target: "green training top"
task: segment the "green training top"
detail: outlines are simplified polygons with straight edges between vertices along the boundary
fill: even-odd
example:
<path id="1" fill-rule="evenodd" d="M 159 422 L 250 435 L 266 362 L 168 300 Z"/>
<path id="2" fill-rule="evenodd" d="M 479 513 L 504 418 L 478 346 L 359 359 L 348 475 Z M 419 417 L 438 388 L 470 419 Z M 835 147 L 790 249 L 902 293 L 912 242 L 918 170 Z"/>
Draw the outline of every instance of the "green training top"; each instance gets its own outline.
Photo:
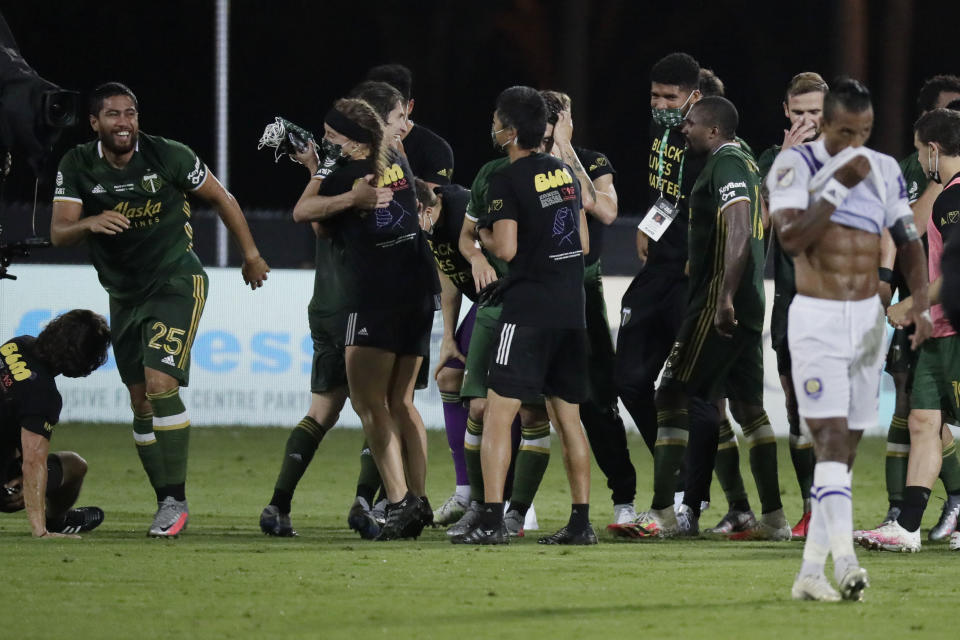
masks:
<path id="1" fill-rule="evenodd" d="M 487 215 L 487 206 L 486 197 L 491 176 L 500 170 L 510 165 L 509 157 L 501 157 L 485 163 L 478 172 L 472 184 L 470 200 L 467 206 L 466 217 L 475 222 Z M 499 279 L 507 274 L 509 269 L 508 264 L 484 249 L 484 254 L 490 264 L 496 272 Z"/>
<path id="2" fill-rule="evenodd" d="M 773 348 L 777 349 L 785 343 L 787 334 L 787 316 L 789 306 L 796 292 L 794 260 L 780 246 L 776 233 L 772 233 L 770 242 L 773 255 L 775 291 L 771 319 L 771 339 Z M 781 145 L 774 145 L 762 153 L 758 161 L 761 183 L 761 194 L 768 195 L 765 188 L 766 178 L 776 157 L 781 150 Z"/>
<path id="3" fill-rule="evenodd" d="M 207 167 L 191 149 L 181 143 L 140 132 L 135 152 L 122 170 L 112 167 L 103 156 L 99 140 L 75 146 L 61 160 L 56 178 L 54 201 L 76 202 L 83 206 L 82 218 L 97 215 L 106 210 L 119 211 L 131 222 L 130 228 L 116 235 L 90 234 L 87 239 L 91 257 L 101 283 L 112 298 L 123 303 L 135 303 L 146 299 L 175 273 L 201 273 L 203 268 L 192 250 L 193 233 L 189 220 L 191 213 L 187 192 L 200 188 L 208 177 Z"/>
<path id="4" fill-rule="evenodd" d="M 715 310 L 721 291 L 724 268 L 726 225 L 722 213 L 725 208 L 738 201 L 746 201 L 749 205 L 751 230 L 747 260 L 740 283 L 734 296 L 734 309 L 740 328 L 762 332 L 765 307 L 763 280 L 763 231 L 761 215 L 758 168 L 751 156 L 735 143 L 729 143 L 711 153 L 692 190 L 690 199 L 689 246 L 689 314 Z"/>
<path id="5" fill-rule="evenodd" d="M 900 168 L 907 186 L 909 204 L 913 204 L 925 190 L 928 184 L 928 178 L 921 166 L 916 151 L 905 158 L 900 162 Z"/>

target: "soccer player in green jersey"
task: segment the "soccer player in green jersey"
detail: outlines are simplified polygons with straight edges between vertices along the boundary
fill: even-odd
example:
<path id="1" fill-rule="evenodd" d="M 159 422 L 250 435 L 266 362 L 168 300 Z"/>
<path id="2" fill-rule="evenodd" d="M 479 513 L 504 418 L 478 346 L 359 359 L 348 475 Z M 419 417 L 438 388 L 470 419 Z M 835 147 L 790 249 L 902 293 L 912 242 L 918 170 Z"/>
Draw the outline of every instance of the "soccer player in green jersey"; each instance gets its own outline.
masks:
<path id="1" fill-rule="evenodd" d="M 775 291 L 771 321 L 771 342 L 777 358 L 777 367 L 786 402 L 791 457 L 803 501 L 803 516 L 793 529 L 793 538 L 805 539 L 810 517 L 810 489 L 812 485 L 815 460 L 812 443 L 808 436 L 801 432 L 797 401 L 793 391 L 790 354 L 787 339 L 787 311 L 796 292 L 793 259 L 781 249 L 778 237 L 773 233 L 770 244 L 773 255 Z M 758 163 L 762 185 L 778 153 L 795 145 L 814 140 L 820 136 L 823 102 L 828 86 L 821 76 L 814 72 L 801 72 L 793 77 L 788 85 L 783 104 L 784 114 L 790 122 L 790 128 L 783 131 L 783 144 L 772 146 L 761 154 Z M 765 188 L 761 185 L 761 194 L 767 199 Z"/>
<path id="2" fill-rule="evenodd" d="M 266 280 L 269 267 L 260 255 L 239 205 L 193 151 L 181 143 L 140 132 L 136 97 L 127 86 L 112 81 L 95 89 L 91 97 L 89 121 L 98 139 L 71 149 L 62 159 L 57 173 L 51 229 L 53 245 L 66 246 L 86 241 L 99 278 L 110 298 L 111 338 L 121 379 L 129 390 L 134 417 L 133 430 L 138 452 L 156 495 L 158 508 L 148 534 L 154 537 L 177 537 L 187 524 L 188 510 L 185 492 L 190 420 L 178 390 L 189 383 L 190 352 L 207 296 L 207 277 L 193 249 L 188 192 L 212 205 L 240 247 L 243 256 L 242 277 L 255 290 Z"/>
<path id="3" fill-rule="evenodd" d="M 889 506 L 883 524 L 896 521 L 901 512 L 911 440 L 908 426 L 915 367 L 918 355 L 910 346 L 910 330 L 896 329 L 887 354 L 885 369 L 893 377 L 896 395 L 894 412 L 888 429 L 885 465 Z M 948 494 L 938 523 L 930 531 L 930 539 L 935 541 L 946 538 L 956 528 L 960 505 L 960 462 L 950 429 L 942 429 L 942 460 L 940 477 Z M 944 187 L 929 179 L 921 166 L 916 152 L 912 152 L 899 163 L 906 183 L 908 197 L 918 231 L 926 244 L 925 234 L 934 202 Z M 918 104 L 921 117 L 934 109 L 946 107 L 949 102 L 960 97 L 960 76 L 939 75 L 928 79 L 920 90 Z M 888 297 L 896 291 L 900 300 L 911 296 L 898 262 L 892 264 L 888 262 L 881 270 L 880 278 L 889 286 Z M 945 410 L 943 419 L 948 420 L 950 412 Z"/>
<path id="4" fill-rule="evenodd" d="M 688 403 L 692 395 L 714 401 L 726 394 L 733 416 L 743 427 L 750 449 L 750 458 L 763 509 L 763 517 L 750 534 L 759 539 L 788 540 L 791 532 L 782 510 L 778 485 L 775 437 L 763 407 L 762 331 L 764 308 L 763 279 L 763 233 L 757 169 L 751 157 L 734 141 L 738 119 L 736 108 L 725 98 L 713 96 L 702 99 L 689 110 L 682 128 L 691 153 L 708 156 L 690 195 L 689 263 L 690 285 L 687 312 L 664 370 L 656 397 L 658 429 L 654 458 L 654 496 L 650 510 L 640 515 L 633 526 L 636 537 L 673 537 L 680 533 L 673 505 L 675 478 L 681 462 L 690 426 Z"/>

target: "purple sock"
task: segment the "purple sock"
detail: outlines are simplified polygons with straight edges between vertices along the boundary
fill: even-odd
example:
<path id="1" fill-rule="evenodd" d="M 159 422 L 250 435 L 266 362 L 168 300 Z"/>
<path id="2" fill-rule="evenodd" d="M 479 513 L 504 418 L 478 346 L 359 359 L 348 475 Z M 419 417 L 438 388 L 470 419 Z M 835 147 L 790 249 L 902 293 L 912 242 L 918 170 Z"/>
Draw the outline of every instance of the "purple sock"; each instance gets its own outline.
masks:
<path id="1" fill-rule="evenodd" d="M 463 404 L 457 393 L 449 394 L 441 392 L 445 426 L 448 443 L 453 459 L 457 486 L 469 485 L 469 481 L 466 468 L 464 449 L 464 440 L 468 415 L 469 411 Z"/>

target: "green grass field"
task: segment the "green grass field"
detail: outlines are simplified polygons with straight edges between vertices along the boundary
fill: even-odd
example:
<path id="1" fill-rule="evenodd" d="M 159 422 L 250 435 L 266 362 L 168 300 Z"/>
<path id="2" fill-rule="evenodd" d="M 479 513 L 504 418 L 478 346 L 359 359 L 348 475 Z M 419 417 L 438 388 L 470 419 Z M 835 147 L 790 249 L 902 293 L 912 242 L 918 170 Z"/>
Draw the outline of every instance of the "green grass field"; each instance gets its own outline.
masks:
<path id="1" fill-rule="evenodd" d="M 802 555 L 800 543 L 737 543 L 695 540 L 628 543 L 604 537 L 594 548 L 547 548 L 537 545 L 535 534 L 503 548 L 468 548 L 451 546 L 442 530 L 427 530 L 419 540 L 387 543 L 364 542 L 347 529 L 344 518 L 352 500 L 361 435 L 358 431 L 334 430 L 323 443 L 294 499 L 293 519 L 299 538 L 271 539 L 259 533 L 258 514 L 269 498 L 288 431 L 274 428 L 194 428 L 188 488 L 192 521 L 179 540 L 154 540 L 144 537 L 156 505 L 137 457 L 128 426 L 58 426 L 52 448 L 77 450 L 91 466 L 80 504 L 98 504 L 108 513 L 104 525 L 81 540 L 31 540 L 23 513 L 0 516 L 2 559 L 0 594 L 6 607 L 0 638 L 374 638 L 587 638 L 630 634 L 651 638 L 749 638 L 954 637 L 956 625 L 949 608 L 959 596 L 960 553 L 929 543 L 918 556 L 858 552 L 873 581 L 863 604 L 793 603 L 788 592 Z M 885 511 L 882 440 L 864 440 L 854 479 L 855 519 L 858 526 L 873 526 Z M 554 437 L 554 457 L 535 505 L 543 532 L 563 525 L 569 510 L 565 477 Z M 453 489 L 453 471 L 442 432 L 430 432 L 429 495 L 438 505 Z M 785 442 L 780 442 L 781 483 L 789 519 L 799 516 L 799 497 Z M 648 505 L 652 462 L 638 437 L 630 443 L 640 482 L 638 507 Z M 593 468 L 592 519 L 600 533 L 612 511 L 602 474 Z M 711 527 L 725 509 L 717 487 L 713 505 L 703 518 Z M 932 498 L 924 525 L 929 528 L 939 515 L 941 501 Z"/>

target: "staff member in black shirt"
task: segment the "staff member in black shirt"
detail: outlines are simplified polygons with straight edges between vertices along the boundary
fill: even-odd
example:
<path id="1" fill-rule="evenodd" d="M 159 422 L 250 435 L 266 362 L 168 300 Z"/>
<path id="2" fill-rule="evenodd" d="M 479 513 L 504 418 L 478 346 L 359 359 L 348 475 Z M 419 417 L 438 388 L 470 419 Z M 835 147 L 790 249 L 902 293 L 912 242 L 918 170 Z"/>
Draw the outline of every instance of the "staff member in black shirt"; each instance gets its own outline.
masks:
<path id="1" fill-rule="evenodd" d="M 345 357 L 351 401 L 360 418 L 389 500 L 386 523 L 377 538 L 383 540 L 418 536 L 424 523 L 421 517 L 429 507 L 423 501 L 426 467 L 426 437 L 422 419 L 413 403 L 414 384 L 422 361 L 428 353 L 433 316 L 440 288 L 429 247 L 420 229 L 412 173 L 404 157 L 389 146 L 382 120 L 366 101 L 359 99 L 338 100 L 325 117 L 325 132 L 330 141 L 340 145 L 348 161 L 324 179 L 308 186 L 294 210 L 294 219 L 327 222 L 336 243 L 341 241 L 354 282 L 345 336 Z M 376 204 L 372 211 L 361 204 L 374 189 Z"/>
<path id="2" fill-rule="evenodd" d="M 500 340 L 490 365 L 484 436 L 481 448 L 485 498 L 478 526 L 458 542 L 478 544 L 502 544 L 508 540 L 503 524 L 503 486 L 510 460 L 510 427 L 522 403 L 544 395 L 551 420 L 561 438 L 573 504 L 570 522 L 557 533 L 539 540 L 542 544 L 596 544 L 596 536 L 589 522 L 589 448 L 580 424 L 578 404 L 587 398 L 583 373 L 587 365 L 583 282 L 586 223 L 581 206 L 579 185 L 572 172 L 561 160 L 535 151 L 541 145 L 546 123 L 546 106 L 542 97 L 533 88 L 516 86 L 503 91 L 497 99 L 492 135 L 507 151 L 511 164 L 491 177 L 487 198 L 489 216 L 478 224 L 481 241 L 493 253 L 510 264 L 510 274 L 495 285 L 503 298 Z"/>
<path id="3" fill-rule="evenodd" d="M 0 486 L 0 511 L 13 512 L 26 509 L 33 537 L 79 537 L 74 534 L 91 530 L 103 522 L 104 512 L 98 507 L 71 508 L 78 496 L 87 470 L 86 462 L 75 452 L 48 453 L 53 427 L 59 422 L 62 400 L 54 379 L 61 373 L 68 377 L 85 377 L 106 361 L 110 338 L 109 329 L 104 317 L 87 310 L 72 310 L 51 321 L 37 337 L 18 336 L 0 345 Z"/>

